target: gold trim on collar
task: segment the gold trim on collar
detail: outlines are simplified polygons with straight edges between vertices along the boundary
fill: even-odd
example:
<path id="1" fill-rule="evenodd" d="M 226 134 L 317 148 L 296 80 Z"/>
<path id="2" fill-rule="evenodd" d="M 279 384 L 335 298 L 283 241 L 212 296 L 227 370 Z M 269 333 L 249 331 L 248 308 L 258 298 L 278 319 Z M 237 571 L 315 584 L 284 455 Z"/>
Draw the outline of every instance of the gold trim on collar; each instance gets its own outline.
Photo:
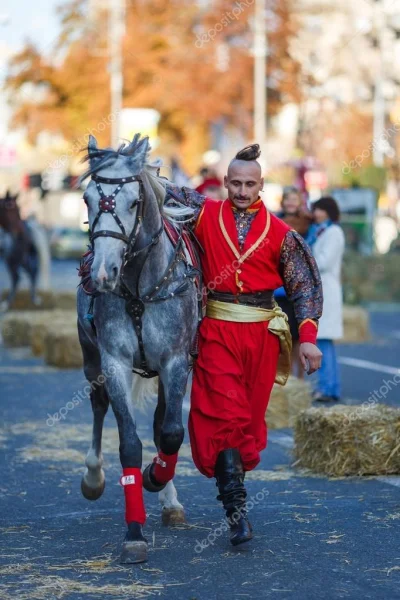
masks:
<path id="1" fill-rule="evenodd" d="M 260 245 L 263 241 L 267 235 L 270 227 L 270 223 L 271 219 L 269 211 L 266 209 L 267 216 L 266 223 L 264 230 L 261 235 L 255 243 L 242 255 L 241 255 L 231 239 L 226 229 L 225 224 L 223 218 L 223 212 L 224 202 L 222 202 L 219 214 L 219 224 L 224 237 L 229 246 L 240 264 L 242 264 Z"/>

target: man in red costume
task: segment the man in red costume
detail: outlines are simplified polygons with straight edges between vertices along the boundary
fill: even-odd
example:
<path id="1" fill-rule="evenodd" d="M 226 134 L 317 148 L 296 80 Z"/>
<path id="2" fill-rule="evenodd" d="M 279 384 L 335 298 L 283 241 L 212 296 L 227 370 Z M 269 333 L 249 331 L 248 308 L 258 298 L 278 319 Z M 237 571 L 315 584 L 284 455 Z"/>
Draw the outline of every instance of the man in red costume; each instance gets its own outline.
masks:
<path id="1" fill-rule="evenodd" d="M 300 356 L 304 368 L 311 374 L 319 368 L 322 356 L 316 345 L 318 321 L 322 312 L 322 289 L 318 269 L 309 249 L 302 237 L 266 209 L 259 195 L 264 183 L 257 158 L 260 154 L 259 146 L 255 144 L 240 151 L 230 164 L 223 183 L 228 192 L 228 199 L 224 201 L 213 200 L 187 188 L 168 185 L 169 197 L 195 210 L 194 231 L 203 249 L 202 264 L 204 283 L 208 291 L 206 314 L 199 331 L 199 355 L 194 368 L 189 429 L 193 459 L 199 471 L 208 477 L 215 477 L 219 492 L 218 498 L 223 503 L 231 530 L 231 544 L 237 545 L 252 539 L 252 529 L 246 514 L 245 472 L 254 469 L 260 460 L 259 452 L 266 447 L 267 435 L 265 415 L 274 380 L 284 385 L 289 374 L 291 341 L 286 317 L 273 300 L 273 291 L 284 285 L 289 298 L 293 301 L 300 334 Z"/>

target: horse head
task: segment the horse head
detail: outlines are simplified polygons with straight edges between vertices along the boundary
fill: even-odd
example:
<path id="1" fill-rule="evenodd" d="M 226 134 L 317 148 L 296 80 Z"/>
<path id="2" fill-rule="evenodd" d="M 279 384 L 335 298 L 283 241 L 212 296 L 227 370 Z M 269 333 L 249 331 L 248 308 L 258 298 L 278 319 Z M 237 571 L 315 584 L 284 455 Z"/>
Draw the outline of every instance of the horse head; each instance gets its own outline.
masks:
<path id="1" fill-rule="evenodd" d="M 18 194 L 12 195 L 9 190 L 8 190 L 5 196 L 0 199 L 0 226 L 6 231 L 12 233 L 20 231 L 21 227 L 21 219 L 19 210 L 17 202 Z"/>
<path id="2" fill-rule="evenodd" d="M 99 292 L 106 292 L 114 290 L 117 284 L 124 258 L 140 218 L 140 205 L 144 200 L 143 182 L 141 174 L 145 166 L 150 148 L 147 136 L 141 139 L 137 133 L 129 145 L 123 145 L 116 151 L 109 149 L 99 149 L 95 138 L 90 136 L 88 144 L 88 153 L 86 159 L 89 163 L 89 168 L 82 178 L 92 176 L 83 197 L 88 209 L 88 216 L 91 239 L 94 253 L 91 275 L 94 285 Z"/>

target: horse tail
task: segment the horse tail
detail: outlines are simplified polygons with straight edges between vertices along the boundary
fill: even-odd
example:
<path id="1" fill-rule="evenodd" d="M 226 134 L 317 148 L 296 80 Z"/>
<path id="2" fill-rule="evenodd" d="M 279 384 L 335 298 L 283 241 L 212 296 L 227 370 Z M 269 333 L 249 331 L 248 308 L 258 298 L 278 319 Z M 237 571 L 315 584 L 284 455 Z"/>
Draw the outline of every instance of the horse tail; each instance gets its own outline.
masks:
<path id="1" fill-rule="evenodd" d="M 159 378 L 155 377 L 150 379 L 144 378 L 137 374 L 133 374 L 132 397 L 133 405 L 142 412 L 145 412 L 147 408 L 154 407 L 157 400 L 158 392 L 158 386 Z"/>

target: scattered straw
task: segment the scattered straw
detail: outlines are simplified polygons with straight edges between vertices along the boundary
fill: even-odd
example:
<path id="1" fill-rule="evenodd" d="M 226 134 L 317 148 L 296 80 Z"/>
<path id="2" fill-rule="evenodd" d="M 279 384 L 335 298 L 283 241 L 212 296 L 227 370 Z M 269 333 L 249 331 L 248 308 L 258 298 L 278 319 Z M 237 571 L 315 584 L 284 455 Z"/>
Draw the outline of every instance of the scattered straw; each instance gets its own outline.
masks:
<path id="1" fill-rule="evenodd" d="M 91 595 L 97 598 L 104 596 L 120 598 L 130 598 L 141 599 L 160 594 L 165 589 L 163 584 L 146 584 L 139 582 L 135 582 L 124 585 L 109 584 L 103 585 L 99 585 L 71 579 L 65 577 L 36 574 L 34 575 L 27 575 L 24 580 L 17 583 L 8 583 L 0 585 L 0 597 L 4 600 L 10 600 L 18 597 L 19 600 L 31 600 L 33 597 L 36 600 L 47 600 L 50 598 L 55 598 L 60 599 L 69 597 L 73 594 L 87 595 Z M 26 591 L 21 589 L 22 585 L 27 586 Z"/>

